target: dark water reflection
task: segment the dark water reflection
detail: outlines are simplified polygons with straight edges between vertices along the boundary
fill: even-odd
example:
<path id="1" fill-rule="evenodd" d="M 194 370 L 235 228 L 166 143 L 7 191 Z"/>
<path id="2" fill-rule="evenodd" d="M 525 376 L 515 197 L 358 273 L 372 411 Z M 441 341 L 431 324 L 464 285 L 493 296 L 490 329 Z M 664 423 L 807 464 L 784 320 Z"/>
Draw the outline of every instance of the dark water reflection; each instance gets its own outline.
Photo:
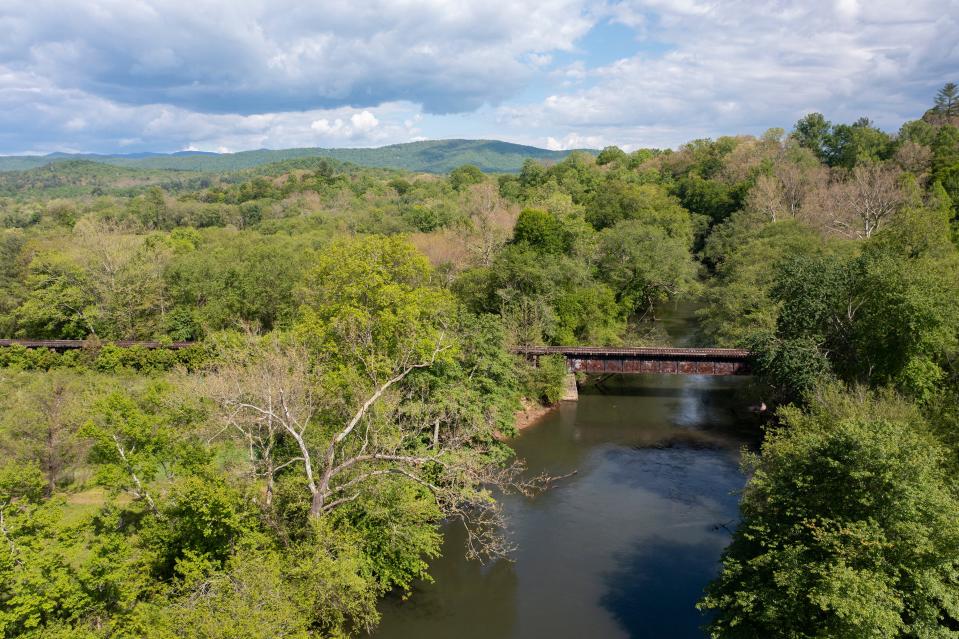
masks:
<path id="1" fill-rule="evenodd" d="M 703 619 L 693 606 L 718 567 L 717 561 L 737 515 L 737 495 L 744 481 L 737 464 L 748 431 L 737 416 L 744 401 L 735 394 L 743 379 L 669 376 L 638 376 L 613 379 L 603 388 L 584 388 L 578 403 L 568 403 L 514 440 L 516 451 L 534 473 L 575 474 L 534 499 L 509 497 L 504 500 L 516 546 L 515 561 L 484 566 L 464 560 L 462 532 L 452 527 L 448 533 L 443 557 L 432 564 L 435 583 L 419 585 L 410 599 L 388 598 L 382 606 L 383 621 L 375 636 L 379 639 L 447 638 L 700 637 Z"/>

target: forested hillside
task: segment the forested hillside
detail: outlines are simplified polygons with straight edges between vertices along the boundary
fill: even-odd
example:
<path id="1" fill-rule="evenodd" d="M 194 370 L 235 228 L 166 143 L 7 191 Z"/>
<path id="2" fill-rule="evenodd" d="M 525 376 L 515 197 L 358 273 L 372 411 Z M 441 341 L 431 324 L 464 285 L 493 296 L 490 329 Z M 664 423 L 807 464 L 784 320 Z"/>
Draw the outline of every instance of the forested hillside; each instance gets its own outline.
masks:
<path id="1" fill-rule="evenodd" d="M 66 160 L 81 160 L 116 166 L 149 170 L 166 170 L 212 172 L 235 171 L 283 161 L 310 158 L 325 158 L 365 166 L 437 173 L 445 173 L 464 164 L 474 165 L 485 171 L 496 172 L 517 172 L 526 159 L 558 161 L 570 154 L 565 151 L 551 151 L 535 147 L 492 140 L 431 140 L 385 146 L 376 148 L 304 148 L 273 150 L 264 149 L 234 153 L 193 152 L 189 151 L 168 154 L 152 153 L 129 155 L 70 154 L 58 153 L 45 156 L 16 156 L 0 157 L 0 170 L 27 170 Z"/>
<path id="2" fill-rule="evenodd" d="M 763 447 L 748 459 L 752 475 L 742 500 L 743 521 L 703 602 L 714 637 L 950 637 L 959 624 L 959 137 L 957 102 L 944 101 L 891 136 L 864 119 L 847 125 L 809 114 L 787 131 L 692 141 L 677 150 L 574 152 L 560 161 L 528 159 L 508 174 L 524 151 L 465 145 L 451 157 L 422 142 L 374 170 L 357 156 L 218 165 L 221 157 L 185 156 L 174 173 L 170 158 L 143 158 L 137 168 L 73 160 L 0 176 L 0 337 L 90 339 L 90 348 L 67 353 L 11 347 L 0 349 L 0 628 L 3 637 L 350 637 L 376 626 L 378 598 L 428 576 L 428 560 L 441 552 L 441 522 L 463 522 L 471 557 L 502 557 L 509 551 L 495 491 L 536 492 L 551 482 L 526 477 L 506 441 L 522 402 L 555 403 L 565 370 L 547 357 L 535 369 L 508 352 L 516 344 L 648 345 L 668 343 L 656 315 L 669 302 L 700 302 L 703 345 L 749 347 L 755 354 L 753 396 L 769 407 Z M 198 344 L 181 351 L 124 349 L 107 343 L 119 339 L 192 340 Z"/>

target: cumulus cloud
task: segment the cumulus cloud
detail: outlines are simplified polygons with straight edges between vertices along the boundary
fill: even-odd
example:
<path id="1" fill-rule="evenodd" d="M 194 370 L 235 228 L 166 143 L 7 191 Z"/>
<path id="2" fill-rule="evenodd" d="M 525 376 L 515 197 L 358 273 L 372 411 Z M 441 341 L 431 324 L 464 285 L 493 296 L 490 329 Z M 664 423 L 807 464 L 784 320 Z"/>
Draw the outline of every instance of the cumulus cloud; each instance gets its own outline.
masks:
<path id="1" fill-rule="evenodd" d="M 117 151 L 194 149 L 211 151 L 322 146 L 373 146 L 407 140 L 419 134 L 419 106 L 410 103 L 390 102 L 366 110 L 349 107 L 245 115 L 237 114 L 207 114 L 165 104 L 126 105 L 74 89 L 62 89 L 45 79 L 0 68 L 0 149 L 14 149 L 18 152 L 83 151 L 113 152 Z"/>
<path id="2" fill-rule="evenodd" d="M 600 148 L 608 145 L 606 140 L 601 136 L 597 135 L 589 136 L 584 136 L 577 133 L 573 132 L 560 139 L 549 136 L 546 141 L 546 148 L 553 151 L 590 148 Z"/>
<path id="3" fill-rule="evenodd" d="M 61 150 L 118 151 L 323 146 L 371 146 L 431 137 L 486 137 L 563 148 L 587 146 L 675 146 L 692 138 L 787 127 L 805 112 L 817 110 L 840 122 L 867 115 L 889 130 L 924 111 L 936 89 L 948 80 L 959 81 L 959 0 L 916 0 L 908 4 L 883 0 L 377 0 L 362 3 L 332 0 L 4 0 L 0 24 L 0 153 Z M 603 51 L 603 28 L 610 22 L 627 27 L 636 37 L 613 55 Z"/>
<path id="4" fill-rule="evenodd" d="M 501 122 L 510 126 L 574 130 L 587 137 L 614 138 L 638 145 L 667 143 L 670 147 L 701 133 L 705 135 L 760 131 L 771 126 L 788 126 L 806 112 L 821 111 L 834 120 L 850 121 L 864 114 L 893 131 L 905 119 L 918 117 L 930 105 L 932 93 L 959 71 L 959 3 L 955 0 L 921 0 L 911 3 L 851 0 L 798 2 L 629 0 L 610 7 L 611 18 L 636 29 L 640 52 L 645 39 L 668 43 L 667 53 L 655 55 L 644 52 L 599 68 L 572 67 L 562 72 L 583 82 L 581 89 L 567 84 L 536 104 L 506 105 L 499 110 Z"/>
<path id="5" fill-rule="evenodd" d="M 365 107 L 403 100 L 419 103 L 429 113 L 466 111 L 507 98 L 524 85 L 546 51 L 569 49 L 593 25 L 582 0 L 462 0 L 452 3 L 441 0 L 303 1 L 297 0 L 137 0 L 6 0 L 3 13 L 4 42 L 0 42 L 0 65 L 51 79 L 60 87 L 80 90 L 127 104 L 163 103 L 196 111 L 245 114 L 343 106 Z"/>

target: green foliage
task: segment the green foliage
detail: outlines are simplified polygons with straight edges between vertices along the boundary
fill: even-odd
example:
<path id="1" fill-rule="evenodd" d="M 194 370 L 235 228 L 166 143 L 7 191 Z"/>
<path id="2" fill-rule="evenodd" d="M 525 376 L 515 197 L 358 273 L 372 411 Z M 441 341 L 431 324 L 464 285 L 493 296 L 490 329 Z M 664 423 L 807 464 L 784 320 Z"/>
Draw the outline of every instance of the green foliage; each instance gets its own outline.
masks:
<path id="1" fill-rule="evenodd" d="M 900 144 L 904 142 L 913 142 L 925 146 L 931 146 L 936 136 L 937 132 L 935 127 L 925 121 L 920 119 L 907 122 L 903 124 L 899 131 L 898 140 Z"/>
<path id="2" fill-rule="evenodd" d="M 708 217 L 713 224 L 720 223 L 726 219 L 735 211 L 741 208 L 747 189 L 741 185 L 730 186 L 718 181 L 703 179 L 694 173 L 679 180 L 676 187 L 677 194 L 683 207 L 692 213 Z"/>
<path id="3" fill-rule="evenodd" d="M 617 302 L 630 313 L 653 313 L 656 305 L 677 297 L 695 287 L 696 268 L 688 249 L 688 244 L 683 238 L 671 236 L 666 229 L 636 220 L 626 220 L 600 233 L 598 266 L 603 278 L 614 290 Z"/>
<path id="4" fill-rule="evenodd" d="M 187 580 L 169 604 L 152 612 L 147 619 L 148 625 L 143 636 L 147 639 L 259 639 L 267 637 L 290 639 L 309 639 L 310 611 L 300 597 L 304 594 L 291 584 L 283 569 L 283 559 L 278 553 L 264 552 L 242 552 L 233 557 L 223 572 L 216 571 Z"/>
<path id="5" fill-rule="evenodd" d="M 552 405 L 559 401 L 562 396 L 567 373 L 565 357 L 559 355 L 547 355 L 539 357 L 535 365 L 526 367 L 523 381 L 524 395 L 529 398 L 540 401 L 547 405 Z"/>
<path id="6" fill-rule="evenodd" d="M 948 82 L 940 89 L 935 98 L 934 105 L 934 111 L 939 115 L 946 117 L 952 117 L 959 116 L 959 87 L 953 82 Z"/>
<path id="7" fill-rule="evenodd" d="M 653 184 L 631 184 L 618 181 L 613 181 L 599 191 L 587 208 L 586 219 L 598 230 L 614 226 L 622 220 L 637 220 L 648 224 L 660 226 L 671 236 L 692 243 L 693 228 L 689 213 L 671 196 L 663 188 Z"/>
<path id="8" fill-rule="evenodd" d="M 306 274 L 300 295 L 304 303 L 296 329 L 315 349 L 331 359 L 345 382 L 357 374 L 377 376 L 392 374 L 397 361 L 405 357 L 429 359 L 433 350 L 443 342 L 454 306 L 450 292 L 429 285 L 432 272 L 429 261 L 404 239 L 371 236 L 354 240 L 333 242 L 315 261 L 313 268 Z M 359 360 L 355 358 L 356 339 L 363 335 L 363 349 L 370 355 Z"/>
<path id="9" fill-rule="evenodd" d="M 237 327 L 241 321 L 266 330 L 290 322 L 296 310 L 294 290 L 302 276 L 312 252 L 283 237 L 260 237 L 243 233 L 223 233 L 198 239 L 195 247 L 189 246 L 181 251 L 171 263 L 165 274 L 174 308 L 165 319 L 168 334 L 175 339 L 197 339 L 205 332 Z"/>
<path id="10" fill-rule="evenodd" d="M 429 579 L 428 560 L 440 556 L 442 536 L 435 523 L 442 515 L 433 499 L 429 499 L 422 488 L 403 481 L 384 481 L 377 485 L 363 501 L 337 517 L 343 517 L 357 534 L 356 541 L 370 559 L 370 567 L 380 592 L 387 592 L 394 588 L 410 593 L 415 579 Z"/>
<path id="11" fill-rule="evenodd" d="M 14 313 L 20 334 L 39 339 L 48 338 L 81 339 L 96 332 L 93 325 L 95 300 L 85 285 L 86 276 L 80 268 L 61 255 L 52 254 L 37 258 L 31 262 L 29 275 L 25 283 L 29 292 L 27 297 Z"/>
<path id="12" fill-rule="evenodd" d="M 892 402 L 867 398 L 860 403 L 843 399 L 839 392 L 831 391 L 807 413 L 785 411 L 783 428 L 768 434 L 759 457 L 751 458 L 752 475 L 741 503 L 743 520 L 723 558 L 723 570 L 699 606 L 718 611 L 708 628 L 712 637 L 951 637 L 947 619 L 956 619 L 959 609 L 955 594 L 956 557 L 959 547 L 959 504 L 943 468 L 944 452 L 929 436 L 920 418 Z"/>
<path id="13" fill-rule="evenodd" d="M 707 305 L 701 313 L 703 328 L 714 344 L 721 346 L 745 347 L 754 334 L 768 334 L 774 330 L 779 314 L 778 306 L 769 293 L 775 277 L 774 265 L 791 255 L 816 254 L 823 249 L 822 240 L 812 231 L 792 221 L 784 221 L 757 228 L 751 226 L 745 216 L 737 214 L 712 234 L 706 248 L 707 256 L 716 261 L 716 275 L 706 290 Z"/>
<path id="14" fill-rule="evenodd" d="M 161 471 L 161 465 L 172 457 L 174 435 L 164 416 L 142 407 L 131 397 L 119 391 L 115 391 L 98 400 L 94 407 L 94 417 L 83 426 L 79 434 L 93 441 L 90 456 L 92 462 L 97 465 L 97 483 L 116 491 L 127 491 L 138 499 L 146 499 L 153 510 L 155 506 L 146 487 Z"/>
<path id="15" fill-rule="evenodd" d="M 513 231 L 513 241 L 518 244 L 525 244 L 541 252 L 556 254 L 566 252 L 569 248 L 561 222 L 557 217 L 546 211 L 534 209 L 524 209 L 519 216 Z"/>
<path id="16" fill-rule="evenodd" d="M 868 119 L 863 118 L 851 125 L 840 124 L 834 126 L 831 133 L 827 138 L 824 153 L 824 159 L 830 166 L 837 166 L 849 169 L 861 164 L 882 161 L 890 158 L 894 147 L 892 139 L 889 135 L 874 127 Z"/>
<path id="17" fill-rule="evenodd" d="M 450 172 L 449 178 L 450 186 L 455 190 L 459 191 L 469 186 L 480 183 L 485 179 L 483 172 L 477 167 L 473 165 L 468 164 L 458 167 Z"/>
<path id="18" fill-rule="evenodd" d="M 44 348 L 28 348 L 18 345 L 0 347 L 0 368 L 44 371 L 61 368 L 118 373 L 126 371 L 134 371 L 150 374 L 182 367 L 188 370 L 196 370 L 206 365 L 213 358 L 213 353 L 200 344 L 178 349 L 150 349 L 139 346 L 121 347 L 114 344 L 105 344 L 99 348 L 95 347 L 59 352 Z"/>
<path id="19" fill-rule="evenodd" d="M 596 159 L 596 163 L 601 166 L 613 163 L 620 163 L 626 160 L 628 156 L 623 150 L 616 146 L 607 146 L 598 155 Z"/>
<path id="20" fill-rule="evenodd" d="M 245 536 L 252 535 L 254 518 L 249 503 L 244 503 L 240 494 L 226 484 L 223 478 L 211 473 L 180 478 L 171 486 L 160 509 L 161 517 L 153 519 L 143 533 L 144 545 L 154 549 L 154 570 L 159 578 L 168 579 L 177 574 L 184 576 L 189 573 L 191 564 L 200 563 L 205 566 L 220 570 L 242 542 Z"/>
<path id="21" fill-rule="evenodd" d="M 819 113 L 812 113 L 799 120 L 796 124 L 792 135 L 799 145 L 812 151 L 821 159 L 829 165 L 850 169 L 860 164 L 887 160 L 891 157 L 894 147 L 892 137 L 873 126 L 867 118 L 862 118 L 852 125 L 840 124 L 833 125 Z M 907 130 L 907 134 L 917 130 L 913 127 Z"/>
<path id="22" fill-rule="evenodd" d="M 792 133 L 799 145 L 812 151 L 821 159 L 825 158 L 827 141 L 832 125 L 821 113 L 810 113 L 797 122 Z"/>

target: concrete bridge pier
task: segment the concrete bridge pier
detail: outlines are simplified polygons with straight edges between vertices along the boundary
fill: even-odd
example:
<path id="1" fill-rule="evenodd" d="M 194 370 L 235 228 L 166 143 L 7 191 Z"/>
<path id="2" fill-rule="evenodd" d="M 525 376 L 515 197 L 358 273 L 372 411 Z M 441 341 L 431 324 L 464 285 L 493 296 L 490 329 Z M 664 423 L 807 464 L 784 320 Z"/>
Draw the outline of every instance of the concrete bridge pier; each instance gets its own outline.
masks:
<path id="1" fill-rule="evenodd" d="M 562 393 L 561 401 L 578 401 L 578 390 L 576 377 L 575 373 L 567 373 L 565 377 L 563 395 Z"/>

